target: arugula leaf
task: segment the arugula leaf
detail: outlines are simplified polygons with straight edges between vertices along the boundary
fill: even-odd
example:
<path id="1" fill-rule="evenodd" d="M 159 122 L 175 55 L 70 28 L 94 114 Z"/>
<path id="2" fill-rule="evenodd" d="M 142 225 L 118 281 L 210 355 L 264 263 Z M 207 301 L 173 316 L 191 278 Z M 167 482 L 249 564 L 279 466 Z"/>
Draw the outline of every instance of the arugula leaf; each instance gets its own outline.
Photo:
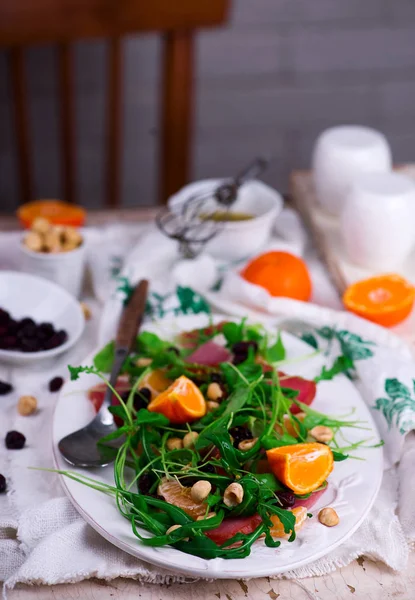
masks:
<path id="1" fill-rule="evenodd" d="M 93 359 L 93 363 L 96 369 L 104 373 L 109 373 L 111 370 L 115 355 L 115 350 L 114 343 L 115 342 L 111 341 L 98 352 Z"/>
<path id="2" fill-rule="evenodd" d="M 237 387 L 231 395 L 230 395 L 226 404 L 226 407 L 223 413 L 223 416 L 227 416 L 231 414 L 239 411 L 249 400 L 251 396 L 251 387 Z"/>
<path id="3" fill-rule="evenodd" d="M 286 351 L 284 345 L 282 341 L 280 332 L 278 332 L 278 336 L 276 342 L 271 346 L 266 349 L 266 353 L 265 357 L 268 362 L 272 363 L 280 361 L 285 359 L 286 355 Z"/>
<path id="4" fill-rule="evenodd" d="M 227 346 L 232 346 L 237 343 L 243 340 L 244 332 L 244 328 L 245 318 L 239 324 L 232 322 L 225 322 L 222 328 L 222 332 L 227 342 Z"/>
<path id="5" fill-rule="evenodd" d="M 110 413 L 124 420 L 126 419 L 126 413 L 124 407 L 120 405 L 116 405 L 114 406 L 110 406 L 108 409 Z"/>
<path id="6" fill-rule="evenodd" d="M 346 460 L 348 457 L 348 455 L 334 450 L 332 448 L 333 458 L 335 462 L 340 462 Z"/>
<path id="7" fill-rule="evenodd" d="M 171 346 L 171 343 L 161 339 L 160 337 L 153 333 L 144 331 L 140 333 L 137 339 L 137 343 L 140 354 L 142 354 L 148 357 L 154 357 L 162 351 Z"/>
<path id="8" fill-rule="evenodd" d="M 169 419 L 162 414 L 151 412 L 144 408 L 141 408 L 137 413 L 136 418 L 134 422 L 135 425 L 151 425 L 155 427 L 161 427 L 169 425 Z"/>
<path id="9" fill-rule="evenodd" d="M 298 444 L 298 440 L 294 437 L 286 433 L 284 433 L 277 438 L 273 435 L 265 436 L 261 439 L 261 444 L 263 448 L 267 450 L 272 448 L 284 446 L 289 445 Z"/>
<path id="10" fill-rule="evenodd" d="M 70 365 L 68 365 L 68 369 L 70 373 L 70 379 L 73 381 L 78 379 L 81 373 L 93 374 L 97 374 L 97 370 L 93 367 L 86 366 L 82 366 L 74 367 Z"/>
<path id="11" fill-rule="evenodd" d="M 344 355 L 339 355 L 335 360 L 333 364 L 330 368 L 323 366 L 321 371 L 319 375 L 314 378 L 314 381 L 317 383 L 324 380 L 331 380 L 337 375 L 341 373 L 346 373 L 353 368 L 354 364 L 352 358 Z"/>

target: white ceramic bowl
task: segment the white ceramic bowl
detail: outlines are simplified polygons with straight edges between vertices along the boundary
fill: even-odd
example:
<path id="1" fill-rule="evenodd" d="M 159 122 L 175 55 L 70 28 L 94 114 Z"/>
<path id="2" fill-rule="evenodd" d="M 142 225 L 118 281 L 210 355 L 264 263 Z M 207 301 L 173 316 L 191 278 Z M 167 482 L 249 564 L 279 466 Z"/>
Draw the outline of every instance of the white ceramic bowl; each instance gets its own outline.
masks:
<path id="1" fill-rule="evenodd" d="M 317 198 L 322 207 L 328 212 L 335 215 L 339 215 L 343 208 L 346 197 L 356 177 L 362 173 L 371 172 L 386 172 L 391 170 L 392 166 L 391 151 L 385 135 L 371 128 L 358 126 L 339 126 L 325 130 L 318 138 L 314 148 L 312 160 L 313 175 Z"/>
<path id="2" fill-rule="evenodd" d="M 16 365 L 26 365 L 40 360 L 52 358 L 64 352 L 74 345 L 80 337 L 85 327 L 85 320 L 79 302 L 65 290 L 56 284 L 45 279 L 24 273 L 9 271 L 0 271 L 0 308 L 8 311 L 14 319 L 21 319 L 25 317 L 31 317 L 36 323 L 51 322 L 57 330 L 64 329 L 68 335 L 67 341 L 62 345 L 53 349 L 30 353 L 18 351 L 0 349 L 0 363 L 6 363 Z"/>
<path id="3" fill-rule="evenodd" d="M 251 256 L 260 250 L 268 240 L 276 218 L 280 213 L 283 207 L 283 198 L 276 190 L 257 180 L 253 180 L 246 183 L 240 188 L 236 202 L 232 207 L 232 211 L 252 214 L 253 218 L 248 220 L 228 222 L 224 223 L 221 230 L 211 241 L 206 244 L 205 251 L 215 258 L 230 260 L 236 260 Z M 197 193 L 203 193 L 214 190 L 225 180 L 221 179 L 209 179 L 192 183 L 186 186 L 168 200 L 168 206 L 173 211 L 179 211 L 184 202 L 191 196 Z"/>
<path id="4" fill-rule="evenodd" d="M 84 272 L 86 255 L 86 242 L 84 234 L 82 244 L 77 248 L 68 252 L 50 253 L 35 252 L 27 248 L 23 243 L 24 235 L 20 244 L 21 259 L 19 264 L 22 271 L 43 277 L 58 284 L 67 290 L 71 294 L 76 297 L 80 295 Z"/>

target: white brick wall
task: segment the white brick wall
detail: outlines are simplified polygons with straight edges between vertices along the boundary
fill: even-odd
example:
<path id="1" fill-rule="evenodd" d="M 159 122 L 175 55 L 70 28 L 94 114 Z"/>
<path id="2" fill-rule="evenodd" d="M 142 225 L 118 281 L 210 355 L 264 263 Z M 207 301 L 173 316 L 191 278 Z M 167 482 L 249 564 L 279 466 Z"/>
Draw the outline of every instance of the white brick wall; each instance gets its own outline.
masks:
<path id="1" fill-rule="evenodd" d="M 308 166 L 313 142 L 321 129 L 341 122 L 355 122 L 379 127 L 389 136 L 397 161 L 415 160 L 415 133 L 410 132 L 415 115 L 415 0 L 234 0 L 231 24 L 225 29 L 201 32 L 197 48 L 197 98 L 193 160 L 193 178 L 232 174 L 257 153 L 271 154 L 276 158 L 265 179 L 285 192 L 289 169 Z M 156 36 L 129 37 L 125 42 L 125 93 L 123 177 L 123 200 L 125 205 L 151 204 L 156 198 L 157 132 L 160 41 Z M 106 47 L 105 42 L 84 42 L 76 45 L 77 127 L 79 180 L 78 185 L 79 201 L 89 206 L 101 206 L 105 187 L 103 179 L 105 136 L 104 132 L 106 77 L 105 69 Z M 57 196 L 61 194 L 56 101 L 56 55 L 51 47 L 31 49 L 27 63 L 32 104 L 36 191 L 37 196 Z M 18 201 L 10 102 L 4 54 L 0 54 L 0 210 L 13 210 Z"/>

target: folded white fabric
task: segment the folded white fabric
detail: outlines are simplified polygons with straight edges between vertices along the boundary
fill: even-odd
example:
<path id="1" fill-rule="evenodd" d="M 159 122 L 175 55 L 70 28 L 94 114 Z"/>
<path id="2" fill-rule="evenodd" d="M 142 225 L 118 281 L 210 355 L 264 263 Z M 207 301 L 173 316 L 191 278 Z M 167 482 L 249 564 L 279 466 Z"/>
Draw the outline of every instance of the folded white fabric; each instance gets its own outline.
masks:
<path id="1" fill-rule="evenodd" d="M 99 307 L 93 306 L 94 319 L 89 323 L 81 344 L 68 356 L 32 371 L 0 369 L 0 377 L 11 381 L 15 387 L 15 394 L 0 399 L 0 440 L 9 429 L 19 429 L 27 436 L 27 445 L 22 451 L 7 451 L 0 442 L 0 470 L 8 478 L 9 494 L 0 498 L 0 580 L 6 580 L 5 591 L 19 582 L 52 584 L 78 581 L 91 577 L 110 579 L 121 576 L 156 582 L 184 580 L 182 576 L 153 567 L 122 552 L 102 538 L 80 517 L 64 494 L 56 474 L 27 470 L 28 466 L 52 467 L 51 438 L 52 415 L 57 396 L 47 390 L 47 381 L 56 375 L 65 375 L 66 364 L 80 362 L 97 345 L 113 336 L 118 317 L 130 286 L 142 277 L 149 277 L 152 284 L 150 302 L 153 315 L 204 310 L 205 302 L 190 289 L 192 285 L 227 314 L 243 315 L 250 312 L 247 304 L 227 293 L 227 281 L 220 292 L 207 291 L 207 282 L 228 274 L 230 266 L 202 256 L 199 262 L 189 263 L 180 259 L 175 244 L 163 238 L 154 228 L 139 226 L 124 227 L 118 226 L 90 236 L 90 264 L 95 295 L 101 299 L 106 299 L 99 328 L 97 322 Z M 325 574 L 363 554 L 384 562 L 394 569 L 403 569 L 406 565 L 409 541 L 415 540 L 414 487 L 410 475 L 415 454 L 415 436 L 403 434 L 412 429 L 414 413 L 410 401 L 399 417 L 392 412 L 391 429 L 383 422 L 389 465 L 402 456 L 398 472 L 393 468 L 386 473 L 379 496 L 368 518 L 351 538 L 330 555 L 285 576 L 300 577 Z M 385 378 L 398 378 L 410 391 L 415 374 L 410 353 L 400 340 L 386 331 L 350 315 L 314 305 L 306 305 L 289 300 L 279 300 L 267 314 L 274 316 L 290 316 L 314 323 L 316 327 L 329 326 L 336 332 L 344 330 L 376 343 L 375 358 L 356 362 L 363 379 L 367 379 L 366 369 L 378 369 L 378 363 L 369 360 L 382 361 Z M 338 301 L 319 263 L 312 254 L 307 254 L 313 279 L 325 293 L 327 304 L 337 307 Z M 38 396 L 40 411 L 31 417 L 19 417 L 16 412 L 17 396 L 28 392 Z M 293 236 L 298 241 L 287 247 L 301 255 L 304 248 L 300 226 L 296 233 L 293 225 Z M 286 233 L 286 241 L 272 240 L 269 246 L 286 248 L 291 235 Z M 10 260 L 3 260 L 2 268 L 15 267 L 16 255 L 9 251 Z M 384 396 L 390 400 L 381 384 L 374 391 L 376 398 Z M 132 250 L 133 240 L 138 237 L 139 241 Z M 394 513 L 399 502 L 399 517 Z M 380 404 L 379 419 L 384 418 Z M 129 253 L 122 268 L 125 253 Z"/>

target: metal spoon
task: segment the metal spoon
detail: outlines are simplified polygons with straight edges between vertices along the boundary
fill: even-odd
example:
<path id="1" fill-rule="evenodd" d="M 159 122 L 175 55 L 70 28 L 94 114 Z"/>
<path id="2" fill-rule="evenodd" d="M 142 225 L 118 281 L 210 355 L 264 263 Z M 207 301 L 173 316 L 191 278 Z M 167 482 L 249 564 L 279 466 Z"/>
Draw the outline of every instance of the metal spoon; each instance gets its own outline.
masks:
<path id="1" fill-rule="evenodd" d="M 104 448 L 100 448 L 97 444 L 100 438 L 117 430 L 113 415 L 107 410 L 111 404 L 112 391 L 107 387 L 103 403 L 95 418 L 85 427 L 66 436 L 59 441 L 58 447 L 65 460 L 72 465 L 78 467 L 95 467 L 106 466 L 114 460 L 109 457 Z M 115 357 L 110 376 L 110 383 L 114 387 L 124 361 L 130 352 L 144 314 L 148 288 L 148 281 L 142 280 L 136 287 L 128 304 L 122 313 L 115 342 Z"/>

